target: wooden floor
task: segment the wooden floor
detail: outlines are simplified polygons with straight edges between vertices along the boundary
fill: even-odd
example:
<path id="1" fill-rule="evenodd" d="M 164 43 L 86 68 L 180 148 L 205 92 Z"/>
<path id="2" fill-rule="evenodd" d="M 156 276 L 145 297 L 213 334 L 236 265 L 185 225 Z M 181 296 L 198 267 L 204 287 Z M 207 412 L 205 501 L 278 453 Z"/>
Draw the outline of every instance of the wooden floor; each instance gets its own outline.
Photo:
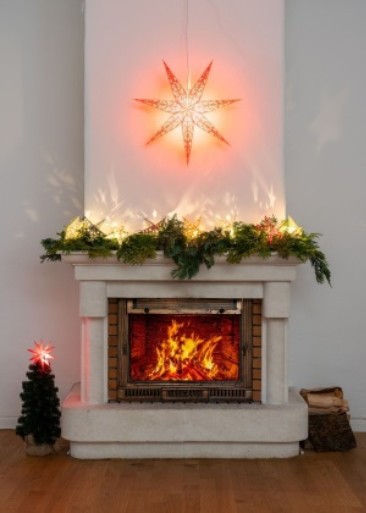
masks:
<path id="1" fill-rule="evenodd" d="M 61 448 L 59 454 L 43 457 L 25 457 L 22 442 L 11 430 L 2 430 L 0 434 L 0 513 L 267 513 L 366 513 L 366 433 L 357 435 L 358 448 L 345 453 L 316 453 L 308 451 L 298 457 L 284 460 L 104 460 L 80 461 L 67 456 L 66 447 Z"/>

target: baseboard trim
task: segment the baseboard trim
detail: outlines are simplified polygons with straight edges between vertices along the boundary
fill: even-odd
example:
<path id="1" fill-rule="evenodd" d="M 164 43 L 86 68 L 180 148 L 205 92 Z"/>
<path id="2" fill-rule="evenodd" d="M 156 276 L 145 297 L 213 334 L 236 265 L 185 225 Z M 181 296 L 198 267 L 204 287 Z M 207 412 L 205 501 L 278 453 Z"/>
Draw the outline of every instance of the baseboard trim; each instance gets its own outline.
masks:
<path id="1" fill-rule="evenodd" d="M 366 432 L 366 418 L 356 418 L 351 416 L 350 422 L 352 430 L 355 432 Z"/>
<path id="2" fill-rule="evenodd" d="M 0 429 L 15 429 L 15 428 L 17 421 L 17 417 L 0 417 Z"/>

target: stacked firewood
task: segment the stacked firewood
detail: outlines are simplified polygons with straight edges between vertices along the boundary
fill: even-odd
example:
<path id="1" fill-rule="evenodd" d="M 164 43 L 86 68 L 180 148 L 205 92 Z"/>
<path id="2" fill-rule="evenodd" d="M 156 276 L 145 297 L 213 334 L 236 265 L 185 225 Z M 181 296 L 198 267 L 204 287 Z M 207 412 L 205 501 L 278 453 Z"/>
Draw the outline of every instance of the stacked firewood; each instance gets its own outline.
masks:
<path id="1" fill-rule="evenodd" d="M 336 414 L 347 413 L 349 409 L 348 401 L 343 398 L 343 390 L 339 387 L 329 387 L 331 388 L 311 389 L 313 390 L 305 389 L 301 389 L 300 393 L 307 403 L 309 408 L 309 415 L 318 414 Z"/>
<path id="2" fill-rule="evenodd" d="M 306 389 L 302 389 L 300 393 L 307 403 L 309 412 L 309 426 L 308 439 L 302 444 L 304 448 L 312 448 L 318 451 L 347 451 L 357 446 L 356 441 L 349 422 L 349 417 L 348 413 L 349 409 L 348 403 L 343 396 L 343 390 L 339 387 L 329 387 L 331 388 L 314 389 L 310 390 Z"/>

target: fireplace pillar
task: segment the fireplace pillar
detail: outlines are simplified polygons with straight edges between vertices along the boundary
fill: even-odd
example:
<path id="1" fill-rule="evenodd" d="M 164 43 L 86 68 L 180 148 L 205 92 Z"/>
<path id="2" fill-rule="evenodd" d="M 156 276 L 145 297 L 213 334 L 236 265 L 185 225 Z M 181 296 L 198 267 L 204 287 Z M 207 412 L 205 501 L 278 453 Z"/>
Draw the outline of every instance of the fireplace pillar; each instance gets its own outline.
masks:
<path id="1" fill-rule="evenodd" d="M 290 303 L 290 282 L 265 282 L 264 287 L 263 310 L 263 316 L 265 321 L 266 331 L 266 400 L 266 404 L 282 404 L 288 402 L 288 396 L 286 359 L 287 353 L 286 346 L 287 342 L 286 338 L 287 324 L 289 315 Z"/>
<path id="2" fill-rule="evenodd" d="M 80 314 L 82 322 L 81 374 L 81 399 L 87 403 L 96 404 L 105 402 L 105 357 L 106 351 L 104 342 L 105 338 L 105 319 L 107 315 L 107 288 L 105 282 L 95 281 L 80 281 Z"/>
<path id="3" fill-rule="evenodd" d="M 285 357 L 286 357 L 286 329 L 285 320 L 281 319 L 267 319 L 266 324 L 266 334 L 267 338 L 266 355 L 267 376 L 266 385 L 266 404 L 285 404 L 288 400 L 288 389 L 286 385 L 286 377 L 287 375 Z"/>

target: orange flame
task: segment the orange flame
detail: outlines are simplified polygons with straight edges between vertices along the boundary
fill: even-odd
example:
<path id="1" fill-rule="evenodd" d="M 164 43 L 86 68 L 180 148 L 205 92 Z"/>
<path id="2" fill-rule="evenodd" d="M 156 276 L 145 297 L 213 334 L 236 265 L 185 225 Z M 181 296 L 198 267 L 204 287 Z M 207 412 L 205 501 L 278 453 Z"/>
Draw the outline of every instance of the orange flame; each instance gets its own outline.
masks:
<path id="1" fill-rule="evenodd" d="M 171 324 L 167 329 L 167 338 L 160 343 L 156 350 L 156 364 L 154 369 L 148 373 L 147 379 L 157 381 L 211 381 L 219 378 L 222 373 L 217 363 L 215 363 L 214 354 L 217 344 L 221 341 L 222 337 L 218 335 L 213 336 L 206 340 L 193 333 L 187 337 L 182 330 L 184 323 L 179 323 L 173 319 Z"/>

